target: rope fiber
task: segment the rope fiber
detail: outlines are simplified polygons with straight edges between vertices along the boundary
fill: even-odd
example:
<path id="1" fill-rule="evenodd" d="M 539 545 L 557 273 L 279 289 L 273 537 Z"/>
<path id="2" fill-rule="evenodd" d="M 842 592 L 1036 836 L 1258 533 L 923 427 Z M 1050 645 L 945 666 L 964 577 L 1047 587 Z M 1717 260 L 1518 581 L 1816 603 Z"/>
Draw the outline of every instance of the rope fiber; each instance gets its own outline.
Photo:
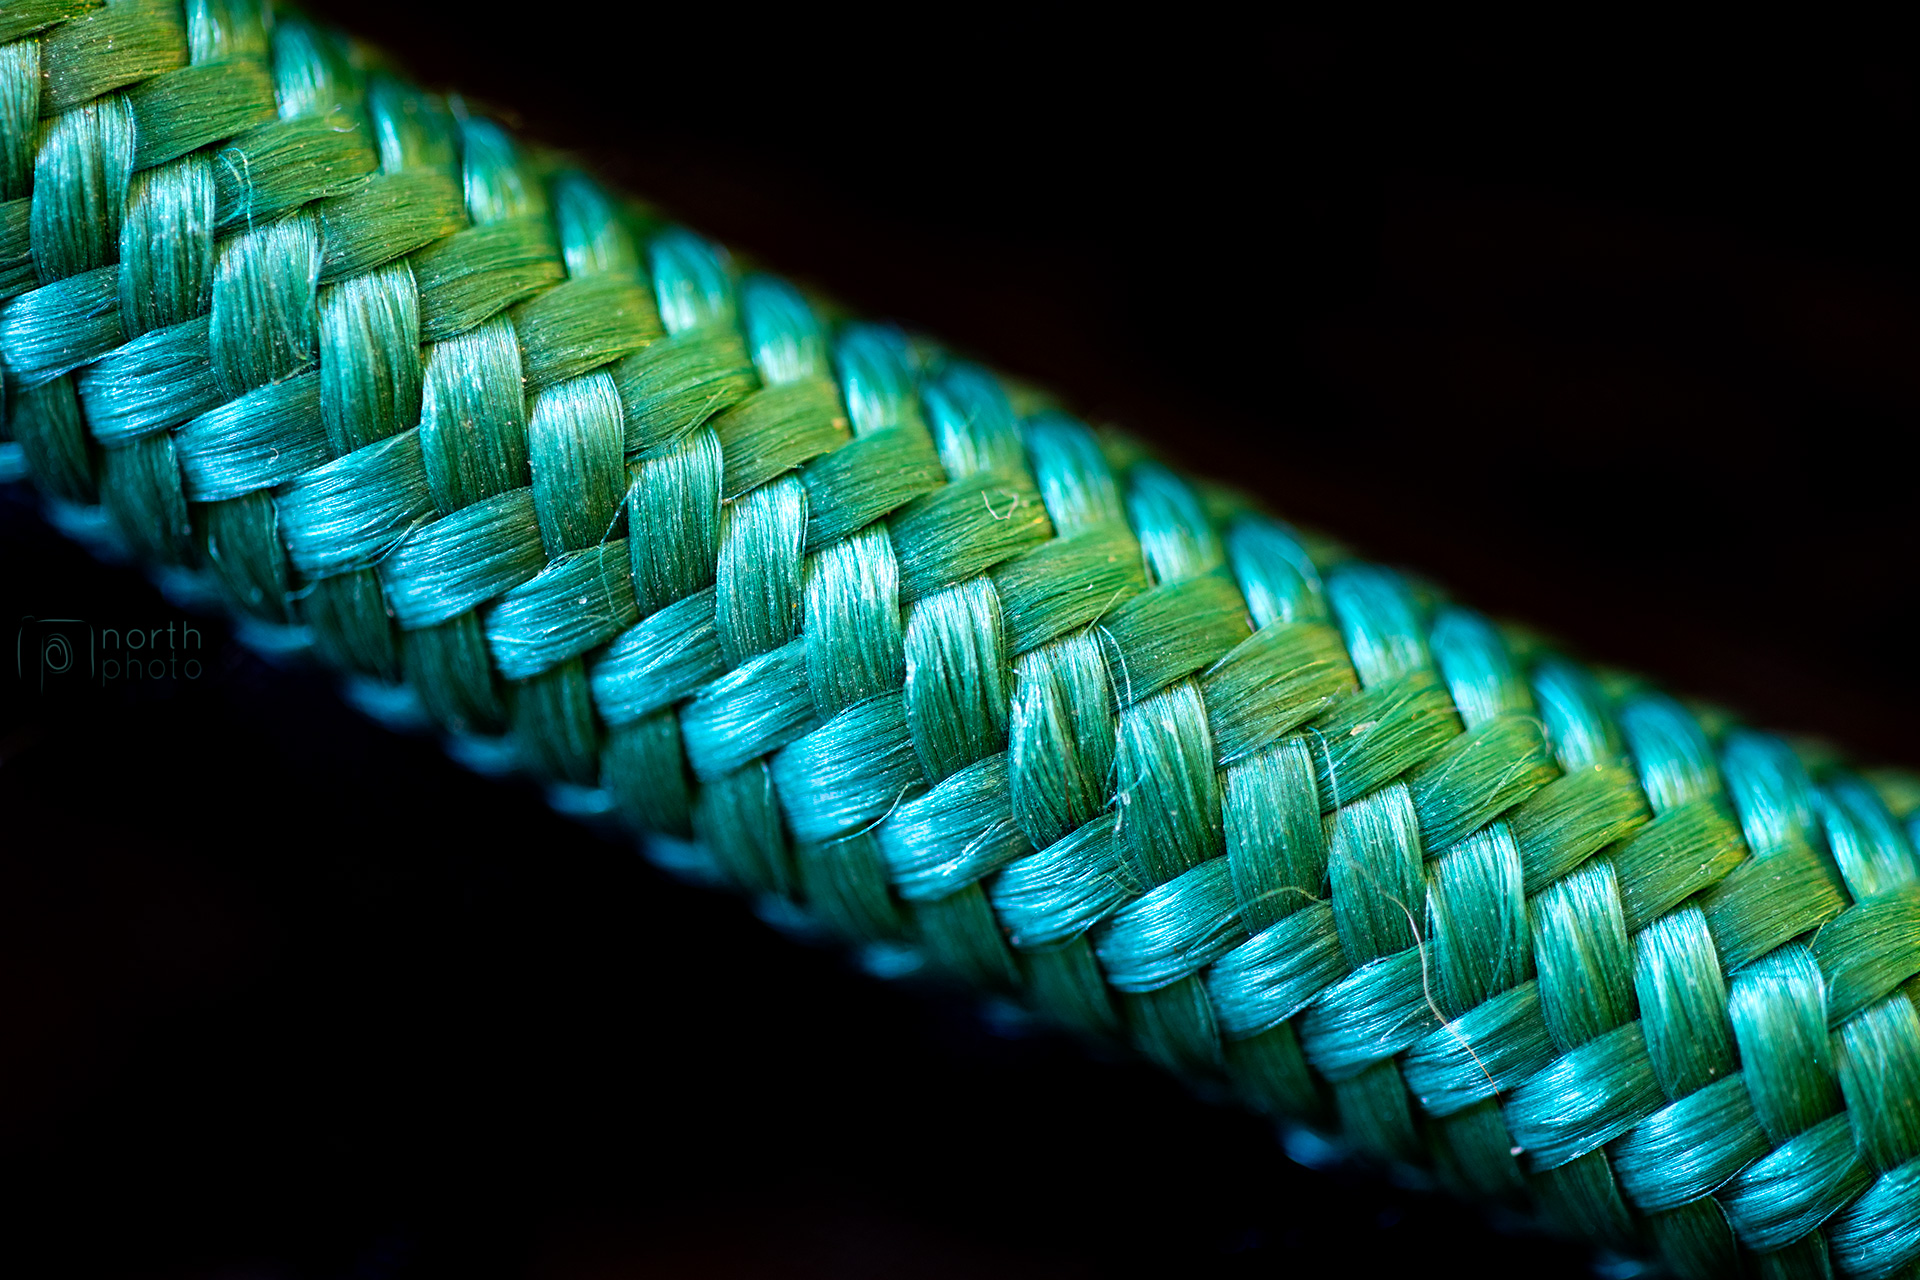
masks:
<path id="1" fill-rule="evenodd" d="M 453 99 L 419 90 L 365 46 L 249 0 L 9 0 L 0 7 L 0 305 L 7 470 L 30 476 L 63 531 L 140 558 L 177 598 L 220 600 L 256 646 L 317 651 L 359 706 L 394 722 L 428 716 L 463 763 L 544 778 L 558 808 L 631 825 L 656 861 L 757 897 L 766 918 L 862 949 L 873 969 L 922 967 L 1019 998 L 1057 1024 L 1133 1046 L 1181 1077 L 1225 1083 L 1243 1103 L 1618 1251 L 1657 1255 L 1682 1276 L 1893 1277 L 1920 1260 L 1920 778 L 1868 770 L 1572 660 L 1532 632 L 1493 623 L 1428 584 L 1277 521 L 1232 489 L 1175 473 L 1127 435 L 1082 424 L 1047 395 L 737 261 Z"/>

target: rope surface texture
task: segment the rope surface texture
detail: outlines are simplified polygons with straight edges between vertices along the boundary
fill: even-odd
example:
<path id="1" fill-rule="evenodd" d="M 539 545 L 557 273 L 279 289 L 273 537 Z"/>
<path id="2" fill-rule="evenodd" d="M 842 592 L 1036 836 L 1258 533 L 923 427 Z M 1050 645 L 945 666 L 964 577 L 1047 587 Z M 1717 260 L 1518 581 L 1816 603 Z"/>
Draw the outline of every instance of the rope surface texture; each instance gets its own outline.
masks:
<path id="1" fill-rule="evenodd" d="M 361 46 L 239 0 L 11 0 L 0 8 L 0 320 L 10 457 L 23 465 L 68 533 L 143 558 L 176 593 L 217 592 L 260 644 L 315 648 L 368 709 L 424 708 L 462 760 L 542 776 L 558 805 L 646 830 L 656 859 L 757 896 L 766 917 L 1009 993 L 1061 1024 L 1130 1043 L 1177 1074 L 1225 1083 L 1246 1103 L 1627 1252 L 1657 1252 L 1681 1275 L 1894 1276 L 1920 1259 L 1920 780 L 1868 772 L 1571 660 L 1415 581 L 1271 519 L 1232 491 L 1177 475 L 1133 443 L 892 327 L 859 322 L 605 189 L 464 107 L 410 87 Z"/>

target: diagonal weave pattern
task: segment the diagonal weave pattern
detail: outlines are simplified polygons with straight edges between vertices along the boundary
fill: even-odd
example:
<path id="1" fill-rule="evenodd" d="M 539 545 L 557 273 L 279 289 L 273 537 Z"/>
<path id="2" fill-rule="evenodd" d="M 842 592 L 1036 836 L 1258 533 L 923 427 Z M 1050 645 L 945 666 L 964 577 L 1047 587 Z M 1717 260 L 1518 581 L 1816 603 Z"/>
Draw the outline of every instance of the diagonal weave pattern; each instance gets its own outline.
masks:
<path id="1" fill-rule="evenodd" d="M 616 813 L 684 869 L 760 896 L 767 914 L 1008 992 L 1069 1027 L 1121 1037 L 1183 1076 L 1224 1080 L 1251 1106 L 1332 1131 L 1369 1156 L 1421 1166 L 1464 1196 L 1530 1208 L 1601 1243 L 1660 1252 L 1677 1271 L 1889 1277 L 1920 1258 L 1920 780 L 1868 774 L 1572 661 L 1405 578 L 1296 531 L 924 341 L 851 319 L 510 138 L 499 126 L 405 83 L 363 47 L 243 0 L 12 0 L 0 8 L 0 337 L 11 448 L 73 533 L 126 546 L 178 585 L 209 584 L 264 637 L 313 646 L 369 699 L 418 700 L 467 760 L 507 760 L 550 780 L 567 806 Z"/>

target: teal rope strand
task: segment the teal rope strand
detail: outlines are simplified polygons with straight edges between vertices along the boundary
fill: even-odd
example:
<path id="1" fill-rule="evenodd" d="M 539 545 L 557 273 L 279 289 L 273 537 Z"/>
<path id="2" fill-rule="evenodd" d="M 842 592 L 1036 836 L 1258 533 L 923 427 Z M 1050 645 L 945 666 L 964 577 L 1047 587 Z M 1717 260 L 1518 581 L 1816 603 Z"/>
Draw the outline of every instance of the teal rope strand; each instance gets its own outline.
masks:
<path id="1" fill-rule="evenodd" d="M 435 721 L 460 760 L 543 777 L 557 806 L 630 824 L 656 859 L 883 958 L 1017 995 L 1061 1025 L 1130 1043 L 1182 1077 L 1226 1082 L 1248 1106 L 1330 1133 L 1369 1158 L 1413 1166 L 1465 1198 L 1521 1206 L 1604 1245 L 1657 1251 L 1679 1273 L 1889 1277 L 1920 1260 L 1920 778 L 1848 769 L 1613 673 L 1596 673 L 1417 582 L 1280 522 L 1234 491 L 1176 474 L 1120 433 L 1090 429 L 1048 398 L 894 328 L 855 320 L 517 140 L 461 103 L 418 90 L 351 41 L 243 0 L 17 0 L 0 13 L 0 352 L 6 395 L 5 467 L 30 474 L 63 529 L 143 559 L 170 588 L 223 599 L 257 645 L 317 651 L 364 709 Z"/>

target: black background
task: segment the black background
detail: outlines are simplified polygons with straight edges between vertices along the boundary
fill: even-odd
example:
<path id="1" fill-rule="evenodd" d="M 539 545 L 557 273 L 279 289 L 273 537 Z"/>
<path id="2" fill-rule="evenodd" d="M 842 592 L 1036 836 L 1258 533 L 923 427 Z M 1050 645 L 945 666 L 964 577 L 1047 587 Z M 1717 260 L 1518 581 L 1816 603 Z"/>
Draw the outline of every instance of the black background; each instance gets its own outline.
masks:
<path id="1" fill-rule="evenodd" d="M 458 85 L 756 259 L 1059 390 L 1088 415 L 1128 424 L 1188 467 L 1250 487 L 1283 512 L 1448 584 L 1459 596 L 1774 727 L 1830 737 L 1870 758 L 1917 766 L 1911 434 L 1920 397 L 1914 65 L 1887 33 L 1727 30 L 1295 30 L 1177 14 L 1056 30 L 953 13 L 847 21 L 579 4 L 496 14 L 466 4 L 335 2 L 315 8 L 396 52 L 429 83 Z M 554 817 L 531 789 L 485 782 L 342 708 L 324 681 L 223 647 L 201 681 L 41 697 L 8 680 L 0 760 L 0 1115 L 9 1242 L 82 1272 L 174 1276 L 1084 1275 L 1471 1266 L 1495 1275 L 1579 1271 L 1583 1255 L 1381 1183 L 1292 1165 L 1259 1121 L 1194 1100 L 1150 1071 L 1041 1038 L 998 1035 L 961 1003 L 880 984 L 768 932 L 737 902 L 672 884 L 624 848 Z M 20 492 L 6 497 L 0 604 L 19 614 L 148 627 L 181 617 L 129 571 L 101 567 L 39 525 Z"/>

